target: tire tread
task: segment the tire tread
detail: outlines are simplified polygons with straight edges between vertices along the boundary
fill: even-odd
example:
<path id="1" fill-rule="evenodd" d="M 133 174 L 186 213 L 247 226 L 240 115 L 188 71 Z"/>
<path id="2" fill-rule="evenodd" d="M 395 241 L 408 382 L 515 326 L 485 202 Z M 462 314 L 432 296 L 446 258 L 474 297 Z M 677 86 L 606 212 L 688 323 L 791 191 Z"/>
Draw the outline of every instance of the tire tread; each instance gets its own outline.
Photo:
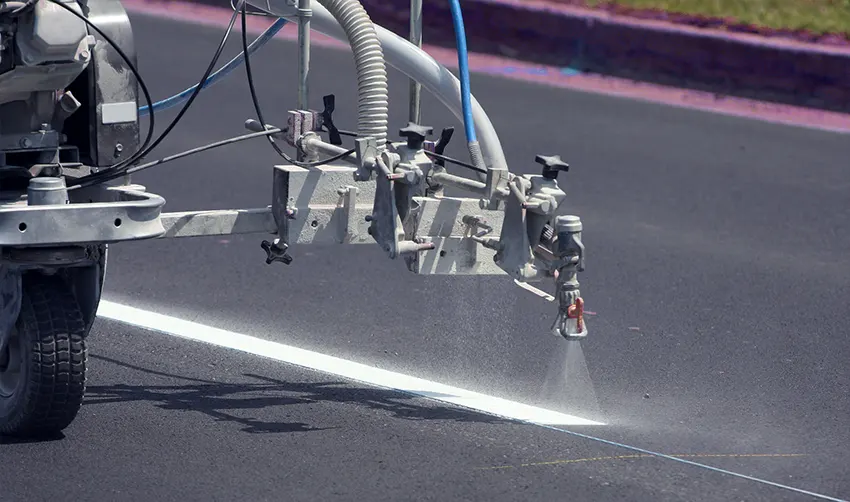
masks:
<path id="1" fill-rule="evenodd" d="M 86 389 L 87 350 L 85 332 L 86 328 L 81 311 L 69 287 L 60 278 L 55 277 L 33 277 L 25 281 L 18 329 L 24 340 L 29 342 L 29 381 L 25 388 L 23 408 L 12 420 L 0 426 L 0 433 L 15 435 L 33 435 L 57 433 L 69 426 L 73 421 L 81 408 Z"/>

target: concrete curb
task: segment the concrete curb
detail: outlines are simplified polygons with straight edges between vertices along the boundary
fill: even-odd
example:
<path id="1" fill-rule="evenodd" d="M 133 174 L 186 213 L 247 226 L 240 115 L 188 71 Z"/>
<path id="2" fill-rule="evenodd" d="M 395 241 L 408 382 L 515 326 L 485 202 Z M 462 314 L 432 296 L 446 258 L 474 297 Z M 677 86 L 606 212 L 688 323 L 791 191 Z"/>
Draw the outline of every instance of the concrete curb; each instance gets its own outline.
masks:
<path id="1" fill-rule="evenodd" d="M 662 21 L 641 20 L 536 0 L 464 0 L 463 7 L 469 49 L 474 52 L 504 56 L 528 62 L 623 78 L 721 94 L 840 112 L 850 113 L 850 48 L 814 44 L 670 24 Z M 455 40 L 449 4 L 445 1 L 424 1 L 424 41 L 431 45 L 455 48 Z M 409 22 L 409 0 L 360 0 L 375 22 L 402 36 L 407 37 Z M 230 8 L 229 0 L 193 0 L 197 3 Z"/>

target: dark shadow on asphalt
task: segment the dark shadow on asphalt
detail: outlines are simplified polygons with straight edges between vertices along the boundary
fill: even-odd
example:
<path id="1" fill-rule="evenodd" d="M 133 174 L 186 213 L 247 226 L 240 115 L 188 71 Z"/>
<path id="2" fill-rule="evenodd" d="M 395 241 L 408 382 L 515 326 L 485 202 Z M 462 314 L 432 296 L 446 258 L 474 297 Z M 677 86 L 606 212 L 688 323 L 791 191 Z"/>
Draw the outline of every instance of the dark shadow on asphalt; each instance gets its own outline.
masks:
<path id="1" fill-rule="evenodd" d="M 256 410 L 273 407 L 328 402 L 353 404 L 391 413 L 393 417 L 408 420 L 444 420 L 492 424 L 513 423 L 508 420 L 459 408 L 434 404 L 423 406 L 413 403 L 424 398 L 398 391 L 369 387 L 360 387 L 344 382 L 289 382 L 251 373 L 242 375 L 261 383 L 231 383 L 188 377 L 142 367 L 111 358 L 89 354 L 89 357 L 144 373 L 192 383 L 169 385 L 133 385 L 125 384 L 88 386 L 85 405 L 107 404 L 143 401 L 158 403 L 159 408 L 167 410 L 197 411 L 220 421 L 234 422 L 244 425 L 242 431 L 250 433 L 283 433 L 319 431 L 329 429 L 313 427 L 301 422 L 269 422 L 237 416 L 231 413 L 241 410 Z M 258 392 L 266 395 L 262 397 L 246 396 Z"/>
<path id="2" fill-rule="evenodd" d="M 65 438 L 64 433 L 59 433 L 33 437 L 23 437 L 21 438 L 13 436 L 6 436 L 0 435 L 0 445 L 22 444 L 41 443 L 45 443 L 62 440 Z"/>

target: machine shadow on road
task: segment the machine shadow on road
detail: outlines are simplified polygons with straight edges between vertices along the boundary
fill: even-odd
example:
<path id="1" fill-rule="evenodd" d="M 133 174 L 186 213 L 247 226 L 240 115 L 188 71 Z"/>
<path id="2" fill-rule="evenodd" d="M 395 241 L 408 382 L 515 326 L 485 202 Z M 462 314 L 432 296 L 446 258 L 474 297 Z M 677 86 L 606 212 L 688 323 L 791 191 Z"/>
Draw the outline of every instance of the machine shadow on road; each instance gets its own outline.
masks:
<path id="1" fill-rule="evenodd" d="M 243 425 L 242 431 L 250 433 L 280 433 L 330 430 L 300 422 L 265 421 L 235 415 L 240 411 L 304 404 L 327 403 L 353 404 L 387 412 L 394 418 L 409 420 L 435 420 L 497 424 L 515 422 L 480 413 L 438 404 L 419 405 L 413 402 L 424 398 L 398 391 L 356 386 L 342 381 L 308 382 L 290 382 L 251 373 L 242 373 L 243 377 L 259 381 L 259 383 L 232 383 L 188 377 L 146 368 L 112 358 L 90 354 L 90 358 L 106 362 L 142 373 L 192 383 L 167 385 L 93 385 L 88 387 L 85 405 L 96 405 L 145 401 L 155 403 L 160 409 L 171 410 L 196 411 L 220 421 L 233 422 Z M 256 393 L 262 393 L 263 397 L 256 397 Z"/>
<path id="2" fill-rule="evenodd" d="M 28 444 L 43 443 L 65 440 L 65 434 L 60 432 L 52 435 L 27 438 L 21 438 L 10 436 L 4 436 L 0 435 L 0 445 Z"/>

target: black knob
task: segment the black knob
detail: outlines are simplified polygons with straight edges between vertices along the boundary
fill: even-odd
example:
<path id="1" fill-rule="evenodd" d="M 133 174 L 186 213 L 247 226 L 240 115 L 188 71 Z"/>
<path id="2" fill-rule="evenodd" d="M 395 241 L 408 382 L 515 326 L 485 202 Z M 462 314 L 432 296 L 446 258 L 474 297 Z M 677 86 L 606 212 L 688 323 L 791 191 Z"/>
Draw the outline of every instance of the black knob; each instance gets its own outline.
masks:
<path id="1" fill-rule="evenodd" d="M 569 166 L 566 162 L 562 161 L 559 155 L 551 156 L 537 155 L 534 161 L 544 166 L 543 167 L 542 174 L 544 178 L 553 180 L 557 179 L 559 171 L 569 171 Z"/>
<path id="2" fill-rule="evenodd" d="M 407 144 L 410 149 L 421 149 L 426 137 L 433 133 L 433 128 L 428 126 L 423 126 L 409 121 L 408 125 L 400 130 L 400 135 L 407 139 Z"/>
<path id="3" fill-rule="evenodd" d="M 292 262 L 292 257 L 287 254 L 288 245 L 286 244 L 279 245 L 275 243 L 265 240 L 260 243 L 262 248 L 266 253 L 267 257 L 266 260 L 266 264 L 270 264 L 276 261 L 278 261 L 288 265 Z"/>

